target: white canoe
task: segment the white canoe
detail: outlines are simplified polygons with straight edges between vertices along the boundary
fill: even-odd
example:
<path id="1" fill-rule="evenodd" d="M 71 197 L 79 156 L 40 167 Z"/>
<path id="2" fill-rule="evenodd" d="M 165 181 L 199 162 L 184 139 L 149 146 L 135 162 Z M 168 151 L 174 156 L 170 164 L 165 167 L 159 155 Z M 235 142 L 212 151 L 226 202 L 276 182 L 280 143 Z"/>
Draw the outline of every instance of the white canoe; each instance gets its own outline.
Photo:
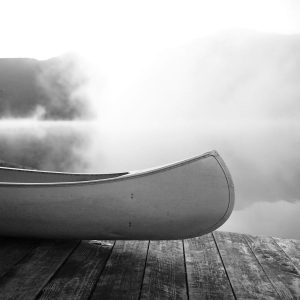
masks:
<path id="1" fill-rule="evenodd" d="M 9 236 L 53 238 L 98 239 L 127 239 L 142 240 L 179 239 L 199 236 L 214 230 L 223 224 L 228 218 L 233 210 L 234 200 L 234 187 L 230 174 L 224 162 L 215 150 L 200 156 L 165 166 L 145 171 L 111 174 L 78 174 L 38 171 L 7 168 L 0 168 L 0 235 Z"/>

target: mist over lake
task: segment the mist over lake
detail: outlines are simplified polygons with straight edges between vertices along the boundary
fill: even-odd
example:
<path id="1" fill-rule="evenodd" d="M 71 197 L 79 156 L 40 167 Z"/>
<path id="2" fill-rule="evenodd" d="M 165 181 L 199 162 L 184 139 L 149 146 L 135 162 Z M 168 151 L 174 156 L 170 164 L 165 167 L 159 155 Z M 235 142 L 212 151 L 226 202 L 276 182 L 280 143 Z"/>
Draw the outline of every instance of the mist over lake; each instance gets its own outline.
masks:
<path id="1" fill-rule="evenodd" d="M 262 235 L 270 235 L 300 239 L 299 231 L 300 195 L 300 140 L 299 105 L 300 39 L 300 35 L 263 34 L 255 32 L 229 32 L 194 41 L 181 47 L 167 49 L 152 57 L 143 57 L 138 61 L 130 61 L 117 73 L 104 74 L 99 64 L 101 76 L 95 79 L 92 66 L 86 61 L 75 58 L 61 58 L 46 62 L 36 60 L 28 62 L 22 77 L 27 79 L 21 87 L 0 72 L 0 116 L 0 159 L 39 169 L 80 172 L 118 172 L 148 168 L 191 157 L 216 149 L 226 162 L 235 183 L 236 195 L 235 211 L 225 225 L 220 229 Z M 20 63 L 14 62 L 14 74 L 21 74 Z M 83 74 L 71 77 L 67 74 Z"/>

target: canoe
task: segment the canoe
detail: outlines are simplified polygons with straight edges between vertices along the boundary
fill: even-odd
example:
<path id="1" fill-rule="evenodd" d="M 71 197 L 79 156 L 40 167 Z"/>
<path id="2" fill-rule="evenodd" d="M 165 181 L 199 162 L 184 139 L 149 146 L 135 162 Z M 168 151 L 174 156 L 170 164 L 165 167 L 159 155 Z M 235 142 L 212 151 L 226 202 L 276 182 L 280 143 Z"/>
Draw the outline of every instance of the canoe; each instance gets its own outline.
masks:
<path id="1" fill-rule="evenodd" d="M 233 209 L 234 201 L 234 189 L 233 182 L 227 167 L 217 151 L 211 151 L 202 155 L 164 166 L 142 171 L 107 174 L 82 174 L 51 172 L 6 168 L 0 168 L 0 236 L 11 236 L 47 238 L 93 239 L 159 240 L 188 238 L 203 235 L 216 229 L 228 219 Z"/>

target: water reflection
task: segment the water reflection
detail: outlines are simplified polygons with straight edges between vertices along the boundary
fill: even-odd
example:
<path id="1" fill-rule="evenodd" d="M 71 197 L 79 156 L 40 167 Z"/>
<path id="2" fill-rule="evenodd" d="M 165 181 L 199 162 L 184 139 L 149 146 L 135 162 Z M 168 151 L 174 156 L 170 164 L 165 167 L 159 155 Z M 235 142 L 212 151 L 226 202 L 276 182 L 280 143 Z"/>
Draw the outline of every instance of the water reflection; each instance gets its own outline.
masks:
<path id="1" fill-rule="evenodd" d="M 263 201 L 255 203 L 248 207 L 241 210 L 235 210 L 227 222 L 221 227 L 218 230 L 246 233 L 257 235 L 265 235 L 286 238 L 291 238 L 300 240 L 300 230 L 299 232 L 300 224 L 299 218 L 300 212 L 300 202 L 291 203 L 284 200 L 272 203 Z"/>

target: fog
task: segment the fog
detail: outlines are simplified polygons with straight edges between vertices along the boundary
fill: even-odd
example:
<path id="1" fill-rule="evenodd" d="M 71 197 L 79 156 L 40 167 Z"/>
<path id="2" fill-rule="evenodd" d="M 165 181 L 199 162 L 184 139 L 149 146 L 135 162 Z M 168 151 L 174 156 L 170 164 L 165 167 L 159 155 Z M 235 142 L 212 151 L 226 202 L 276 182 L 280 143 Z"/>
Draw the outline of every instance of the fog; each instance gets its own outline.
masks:
<path id="1" fill-rule="evenodd" d="M 0 137 L 1 141 L 0 148 L 0 156 L 1 160 L 11 163 L 15 163 L 30 168 L 47 170 L 68 171 L 86 170 L 87 166 L 87 161 L 83 157 L 83 153 L 85 148 L 88 144 L 90 137 L 86 135 L 87 131 L 85 127 L 75 122 L 58 121 L 52 122 L 32 120 L 17 120 L 13 119 L 0 122 Z"/>
<path id="2" fill-rule="evenodd" d="M 44 120 L 61 120 L 82 119 L 91 117 L 90 105 L 85 94 L 87 81 L 87 73 L 82 70 L 82 64 L 79 63 L 80 59 L 74 54 L 68 54 L 42 61 L 34 59 L 22 58 L 9 58 L 11 59 L 0 58 L 0 118 L 26 118 Z"/>
<path id="3" fill-rule="evenodd" d="M 258 202 L 243 210 L 235 210 L 228 221 L 218 230 L 227 231 L 245 233 L 256 235 L 261 235 L 296 239 L 300 240 L 299 225 L 299 221 L 300 203 L 291 203 L 284 201 L 280 201 L 273 203 L 262 201 L 263 202 Z"/>
<path id="4" fill-rule="evenodd" d="M 223 229 L 228 230 L 298 238 L 300 188 L 299 184 L 300 168 L 300 140 L 299 105 L 300 87 L 298 81 L 300 70 L 300 36 L 260 33 L 252 31 L 233 31 L 220 33 L 196 40 L 180 47 L 166 49 L 158 54 L 141 53 L 136 60 L 131 56 L 120 68 L 116 66 L 107 73 L 101 67 L 102 58 L 96 61 L 86 57 L 82 60 L 71 58 L 77 67 L 71 71 L 58 68 L 60 76 L 59 85 L 66 86 L 69 93 L 62 98 L 60 91 L 53 82 L 53 78 L 57 79 L 51 68 L 38 75 L 36 82 L 46 96 L 39 102 L 37 97 L 30 110 L 23 109 L 20 118 L 20 103 L 16 100 L 10 102 L 9 117 L 3 115 L 0 127 L 0 159 L 44 169 L 84 172 L 115 172 L 147 168 L 186 158 L 216 149 L 224 159 L 233 177 L 236 190 L 236 210 Z"/>

